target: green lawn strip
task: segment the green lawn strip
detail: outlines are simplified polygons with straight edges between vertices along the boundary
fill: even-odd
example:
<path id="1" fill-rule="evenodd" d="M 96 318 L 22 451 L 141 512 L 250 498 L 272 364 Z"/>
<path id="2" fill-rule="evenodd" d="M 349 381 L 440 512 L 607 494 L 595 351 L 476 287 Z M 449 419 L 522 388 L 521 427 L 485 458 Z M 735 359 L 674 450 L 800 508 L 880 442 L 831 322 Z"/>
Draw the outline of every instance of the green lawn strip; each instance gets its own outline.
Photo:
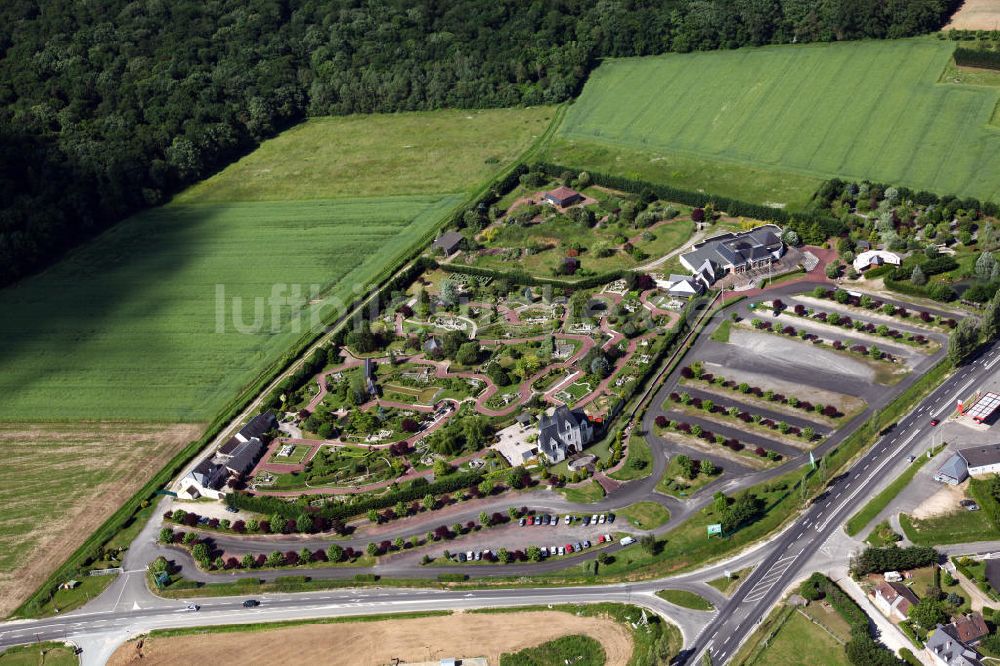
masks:
<path id="1" fill-rule="evenodd" d="M 243 624 L 191 627 L 172 629 L 155 629 L 149 632 L 148 636 L 152 638 L 165 638 L 181 636 L 226 633 L 242 633 L 249 632 L 253 633 L 295 626 L 322 624 L 339 624 L 412 619 L 431 617 L 439 617 L 452 615 L 453 611 L 443 610 L 441 611 L 417 611 L 398 613 L 390 613 L 337 617 L 323 617 L 308 619 L 292 620 Z"/>
<path id="2" fill-rule="evenodd" d="M 922 455 L 905 469 L 894 481 L 865 505 L 862 509 L 852 516 L 846 523 L 846 532 L 852 537 L 861 532 L 880 512 L 887 507 L 898 494 L 907 486 L 917 473 L 942 447 L 930 451 L 930 456 Z"/>
<path id="3" fill-rule="evenodd" d="M 649 666 L 653 664 L 665 664 L 683 648 L 681 634 L 678 627 L 661 619 L 657 614 L 650 611 L 645 612 L 647 623 L 644 627 L 642 620 L 643 610 L 638 606 L 612 603 L 587 604 L 502 608 L 487 608 L 471 610 L 472 613 L 495 614 L 515 613 L 536 610 L 551 610 L 570 613 L 577 616 L 600 617 L 607 617 L 621 624 L 631 635 L 633 642 L 633 651 L 627 666 Z"/>
<path id="4" fill-rule="evenodd" d="M 868 536 L 866 537 L 865 542 L 876 547 L 886 547 L 894 544 L 903 537 L 897 534 L 892 528 L 888 520 L 883 520 L 872 528 Z"/>
<path id="5" fill-rule="evenodd" d="M 669 511 L 661 505 L 654 502 L 645 501 L 629 505 L 616 511 L 618 518 L 625 518 L 633 526 L 643 530 L 651 530 L 668 522 L 670 517 Z"/>
<path id="6" fill-rule="evenodd" d="M 718 478 L 719 474 L 710 476 L 701 472 L 693 479 L 689 479 L 683 474 L 676 456 L 672 456 L 663 475 L 657 484 L 656 490 L 661 493 L 677 497 L 685 497 L 693 493 L 702 487 Z"/>
<path id="7" fill-rule="evenodd" d="M 58 585 L 94 557 L 96 550 L 115 536 L 117 532 L 129 525 L 136 513 L 154 492 L 165 485 L 257 396 L 261 394 L 277 377 L 300 361 L 300 356 L 316 338 L 315 332 L 310 331 L 303 335 L 279 357 L 262 369 L 217 415 L 201 438 L 187 446 L 178 454 L 96 530 L 84 542 L 12 615 L 19 617 L 30 617 L 38 613 L 40 605 L 52 596 Z M 368 284 L 379 285 L 380 289 L 352 301 L 345 314 L 336 320 L 337 325 L 349 320 L 348 314 L 366 306 L 379 296 L 394 275 L 401 273 L 404 265 L 423 251 L 423 247 L 437 231 L 432 227 L 410 249 L 408 254 L 399 258 L 394 264 L 387 264 L 380 273 L 370 280 Z M 522 161 L 532 158 L 537 152 L 540 145 L 552 135 L 565 112 L 565 106 L 560 106 L 548 128 L 522 154 L 519 160 L 510 164 L 489 181 L 482 183 L 467 200 L 452 208 L 450 215 L 454 216 L 467 205 L 486 196 L 494 185 L 509 177 Z"/>
<path id="8" fill-rule="evenodd" d="M 733 663 L 741 666 L 755 664 L 780 664 L 784 666 L 847 666 L 851 664 L 841 644 L 825 630 L 802 615 L 796 608 L 781 605 L 776 611 L 777 615 L 771 625 L 765 624 L 758 631 L 767 631 L 766 646 L 749 659 L 741 660 L 738 654 Z"/>
<path id="9" fill-rule="evenodd" d="M 648 477 L 652 472 L 653 464 L 652 453 L 649 443 L 641 435 L 633 434 L 628 441 L 626 459 L 621 468 L 609 474 L 610 478 L 621 481 L 628 481 Z"/>
<path id="10" fill-rule="evenodd" d="M 537 646 L 526 648 L 514 653 L 502 653 L 499 662 L 500 666 L 564 666 L 569 663 L 578 666 L 604 666 L 606 657 L 602 644 L 593 638 L 583 635 L 571 635 L 561 637 Z"/>
<path id="11" fill-rule="evenodd" d="M 754 567 L 748 567 L 731 573 L 729 577 L 724 576 L 708 581 L 708 585 L 713 587 L 728 596 L 739 587 L 743 581 L 752 571 Z"/>
<path id="12" fill-rule="evenodd" d="M 79 664 L 79 660 L 70 647 L 58 642 L 43 642 L 9 647 L 0 654 L 0 666 L 74 666 Z"/>
<path id="13" fill-rule="evenodd" d="M 655 592 L 657 596 L 675 605 L 696 610 L 709 611 L 714 610 L 714 605 L 698 594 L 685 590 L 668 589 Z"/>
<path id="14" fill-rule="evenodd" d="M 907 514 L 900 514 L 900 525 L 907 539 L 915 544 L 929 546 L 994 540 L 1000 538 L 1000 532 L 992 524 L 983 511 L 969 511 L 957 506 L 954 512 L 922 520 L 915 519 Z"/>
<path id="15" fill-rule="evenodd" d="M 714 341 L 721 343 L 729 343 L 730 332 L 732 324 L 731 320 L 725 318 L 719 325 L 710 337 Z"/>
<path id="16" fill-rule="evenodd" d="M 591 480 L 578 487 L 566 487 L 558 489 L 568 501 L 576 503 L 592 503 L 601 499 L 605 496 L 605 492 L 602 486 L 596 480 Z"/>
<path id="17" fill-rule="evenodd" d="M 117 579 L 117 575 L 95 576 L 84 576 L 78 579 L 79 585 L 70 589 L 57 589 L 51 597 L 39 606 L 38 616 L 51 616 L 58 613 L 70 611 L 79 608 L 100 595 Z"/>

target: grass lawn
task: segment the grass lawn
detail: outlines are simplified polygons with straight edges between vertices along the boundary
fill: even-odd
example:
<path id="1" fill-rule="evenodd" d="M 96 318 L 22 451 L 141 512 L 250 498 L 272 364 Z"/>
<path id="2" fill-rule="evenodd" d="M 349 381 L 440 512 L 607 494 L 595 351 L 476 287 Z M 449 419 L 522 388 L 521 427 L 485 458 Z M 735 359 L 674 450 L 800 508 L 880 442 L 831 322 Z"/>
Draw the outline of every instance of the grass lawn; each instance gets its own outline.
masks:
<path id="1" fill-rule="evenodd" d="M 989 125 L 999 93 L 991 87 L 936 84 L 950 59 L 955 43 L 929 38 L 779 46 L 640 58 L 608 59 L 592 74 L 579 98 L 569 109 L 558 135 L 561 139 L 618 146 L 655 154 L 667 162 L 677 155 L 814 178 L 842 177 L 865 178 L 939 192 L 997 200 L 1000 196 L 1000 136 Z M 745 198 L 761 200 L 761 188 L 745 171 L 737 177 L 749 186 Z M 713 192 L 711 179 L 703 177 L 697 186 Z M 615 171 L 631 175 L 627 159 Z M 678 167 L 677 184 L 685 184 L 684 167 Z M 596 165 L 580 161 L 576 166 L 596 169 Z M 770 201 L 787 202 L 791 200 L 768 196 Z"/>
<path id="2" fill-rule="evenodd" d="M 958 511 L 924 520 L 918 520 L 906 514 L 900 514 L 900 523 L 906 537 L 915 544 L 931 546 L 946 544 L 986 541 L 1000 538 L 1000 533 L 992 524 L 983 511 L 970 512 L 960 508 Z"/>
<path id="3" fill-rule="evenodd" d="M 670 460 L 662 478 L 657 482 L 656 491 L 677 497 L 686 497 L 710 482 L 718 478 L 718 474 L 710 476 L 701 472 L 693 479 L 689 479 L 683 474 L 675 456 Z"/>
<path id="4" fill-rule="evenodd" d="M 76 666 L 79 662 L 78 657 L 74 654 L 72 649 L 61 643 L 53 642 L 39 643 L 8 648 L 0 656 L 0 666 Z"/>
<path id="5" fill-rule="evenodd" d="M 629 524 L 643 530 L 651 530 L 664 524 L 670 519 L 670 514 L 668 510 L 661 505 L 654 502 L 645 501 L 636 503 L 620 509 L 617 512 L 618 516 L 622 517 L 628 520 Z"/>
<path id="6" fill-rule="evenodd" d="M 748 567 L 735 572 L 731 572 L 731 576 L 727 578 L 725 576 L 709 581 L 708 584 L 728 596 L 734 592 L 748 575 L 752 572 L 753 567 Z"/>
<path id="7" fill-rule="evenodd" d="M 783 666 L 846 666 L 850 664 L 843 647 L 832 635 L 794 609 L 780 606 L 777 610 L 778 617 L 774 625 L 770 617 L 757 633 L 769 637 L 765 647 L 748 658 L 733 660 L 740 666 L 750 666 L 754 664 L 779 664 Z M 765 636 L 757 636 L 757 648 Z M 738 657 L 744 653 L 742 649 Z"/>
<path id="8" fill-rule="evenodd" d="M 629 440 L 626 455 L 626 460 L 620 469 L 610 474 L 610 478 L 621 481 L 627 481 L 647 477 L 652 471 L 653 463 L 651 450 L 647 441 L 639 435 L 633 435 Z"/>
<path id="9" fill-rule="evenodd" d="M 542 135 L 555 115 L 555 106 L 482 110 L 454 110 L 312 118 L 270 140 L 232 166 L 180 194 L 176 201 L 195 203 L 239 201 L 293 201 L 347 197 L 369 197 L 404 194 L 424 194 L 462 191 L 491 177 L 501 166 L 511 162 L 538 136 Z"/>
<path id="10" fill-rule="evenodd" d="M 606 657 L 604 649 L 597 640 L 583 635 L 570 635 L 561 637 L 534 647 L 526 648 L 515 653 L 505 653 L 500 656 L 499 666 L 563 666 L 570 663 L 579 666 L 604 666 Z"/>
<path id="11" fill-rule="evenodd" d="M 892 501 L 912 480 L 918 471 L 931 459 L 926 455 L 922 455 L 915 462 L 911 464 L 893 481 L 886 488 L 873 498 L 859 511 L 850 518 L 845 526 L 848 534 L 853 537 L 860 532 L 884 509 L 889 505 Z"/>
<path id="12" fill-rule="evenodd" d="M 663 590 L 656 592 L 657 596 L 673 604 L 687 608 L 698 610 L 709 611 L 714 610 L 714 606 L 710 602 L 699 595 L 685 590 L 674 590 Z"/>
<path id="13" fill-rule="evenodd" d="M 312 447 L 301 445 L 293 445 L 290 454 L 286 456 L 280 455 L 281 451 L 281 446 L 274 453 L 269 462 L 281 464 L 296 464 L 301 463 L 308 454 Z"/>
<path id="14" fill-rule="evenodd" d="M 865 540 L 866 543 L 876 547 L 882 547 L 889 546 L 900 540 L 900 535 L 896 534 L 892 528 L 888 520 L 883 520 L 873 528 Z"/>
<path id="15" fill-rule="evenodd" d="M 714 341 L 722 343 L 729 343 L 730 332 L 732 324 L 731 320 L 725 318 L 719 325 L 710 337 Z"/>
<path id="16" fill-rule="evenodd" d="M 601 499 L 605 496 L 605 492 L 602 486 L 596 481 L 591 480 L 578 487 L 569 487 L 561 488 L 560 491 L 568 501 L 576 503 L 590 503 L 595 502 Z"/>

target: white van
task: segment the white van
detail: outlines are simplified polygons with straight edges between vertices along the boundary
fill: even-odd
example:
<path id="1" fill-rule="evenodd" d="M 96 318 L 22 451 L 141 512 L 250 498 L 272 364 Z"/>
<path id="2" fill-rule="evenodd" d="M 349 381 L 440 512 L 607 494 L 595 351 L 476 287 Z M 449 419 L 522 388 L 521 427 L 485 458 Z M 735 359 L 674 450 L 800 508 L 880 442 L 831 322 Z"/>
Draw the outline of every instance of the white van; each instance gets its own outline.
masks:
<path id="1" fill-rule="evenodd" d="M 620 544 L 623 546 L 627 546 L 631 544 L 635 543 L 636 540 L 632 537 L 630 536 L 626 536 L 620 540 Z"/>

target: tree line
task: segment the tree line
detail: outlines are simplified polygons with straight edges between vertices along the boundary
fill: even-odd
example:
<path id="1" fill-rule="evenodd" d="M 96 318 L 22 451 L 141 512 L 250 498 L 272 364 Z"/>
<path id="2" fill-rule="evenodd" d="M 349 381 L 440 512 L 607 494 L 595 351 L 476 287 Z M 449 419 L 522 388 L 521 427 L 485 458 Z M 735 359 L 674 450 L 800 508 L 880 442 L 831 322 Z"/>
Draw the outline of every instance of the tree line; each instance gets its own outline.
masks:
<path id="1" fill-rule="evenodd" d="M 600 58 L 781 43 L 909 36 L 939 29 L 953 8 L 954 0 L 916 0 L 888 3 L 877 0 L 668 0 L 533 0 L 525 3 L 512 0 L 272 0 L 148 3 L 11 0 L 0 5 L 0 284 L 10 283 L 50 263 L 56 256 L 133 212 L 160 203 L 181 188 L 212 173 L 254 148 L 262 140 L 309 115 L 548 104 L 572 98 Z"/>

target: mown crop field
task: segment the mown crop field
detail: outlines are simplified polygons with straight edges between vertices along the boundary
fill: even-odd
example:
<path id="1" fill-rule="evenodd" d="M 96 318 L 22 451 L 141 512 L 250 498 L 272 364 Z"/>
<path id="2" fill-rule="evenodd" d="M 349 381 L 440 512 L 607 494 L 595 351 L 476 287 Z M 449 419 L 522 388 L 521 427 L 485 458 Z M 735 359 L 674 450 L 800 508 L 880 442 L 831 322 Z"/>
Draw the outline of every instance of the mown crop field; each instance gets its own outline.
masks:
<path id="1" fill-rule="evenodd" d="M 208 421 L 256 374 L 316 322 L 310 314 L 320 306 L 324 316 L 337 310 L 333 305 L 305 307 L 272 301 L 272 294 L 292 300 L 316 298 L 311 289 L 331 303 L 348 301 L 387 265 L 428 232 L 461 198 L 455 195 L 430 195 L 356 200 L 166 206 L 135 217 L 119 225 L 45 273 L 0 294 L 0 305 L 6 314 L 0 323 L 0 336 L 6 342 L 0 354 L 0 385 L 6 397 L 0 406 L 0 420 L 43 420 L 128 419 L 177 422 Z"/>
<path id="2" fill-rule="evenodd" d="M 680 185 L 691 186 L 691 159 L 717 166 L 707 170 L 712 181 L 723 184 L 718 193 L 738 196 L 740 174 L 746 179 L 744 198 L 769 199 L 779 204 L 809 196 L 795 185 L 800 178 L 803 189 L 814 179 L 837 176 L 894 183 L 941 193 L 1000 200 L 1000 127 L 990 124 L 1000 91 L 987 87 L 937 83 L 951 56 L 955 43 L 926 38 L 904 40 L 782 46 L 607 61 L 594 72 L 576 103 L 571 106 L 547 158 L 565 163 L 576 154 L 580 159 L 572 166 L 595 169 L 615 164 L 617 158 L 591 146 L 617 146 L 629 150 L 639 166 L 622 159 L 619 170 L 649 173 L 658 158 L 679 160 Z M 756 183 L 751 177 L 756 169 L 773 172 L 772 182 Z M 661 180 L 671 181 L 668 166 Z M 711 181 L 697 186 L 710 191 Z"/>
<path id="3" fill-rule="evenodd" d="M 555 107 L 536 107 L 525 109 L 460 110 L 313 118 L 262 144 L 257 150 L 220 173 L 188 189 L 177 198 L 178 202 L 281 201 L 464 191 L 492 176 L 500 166 L 512 162 L 534 139 L 543 134 L 555 114 Z"/>

